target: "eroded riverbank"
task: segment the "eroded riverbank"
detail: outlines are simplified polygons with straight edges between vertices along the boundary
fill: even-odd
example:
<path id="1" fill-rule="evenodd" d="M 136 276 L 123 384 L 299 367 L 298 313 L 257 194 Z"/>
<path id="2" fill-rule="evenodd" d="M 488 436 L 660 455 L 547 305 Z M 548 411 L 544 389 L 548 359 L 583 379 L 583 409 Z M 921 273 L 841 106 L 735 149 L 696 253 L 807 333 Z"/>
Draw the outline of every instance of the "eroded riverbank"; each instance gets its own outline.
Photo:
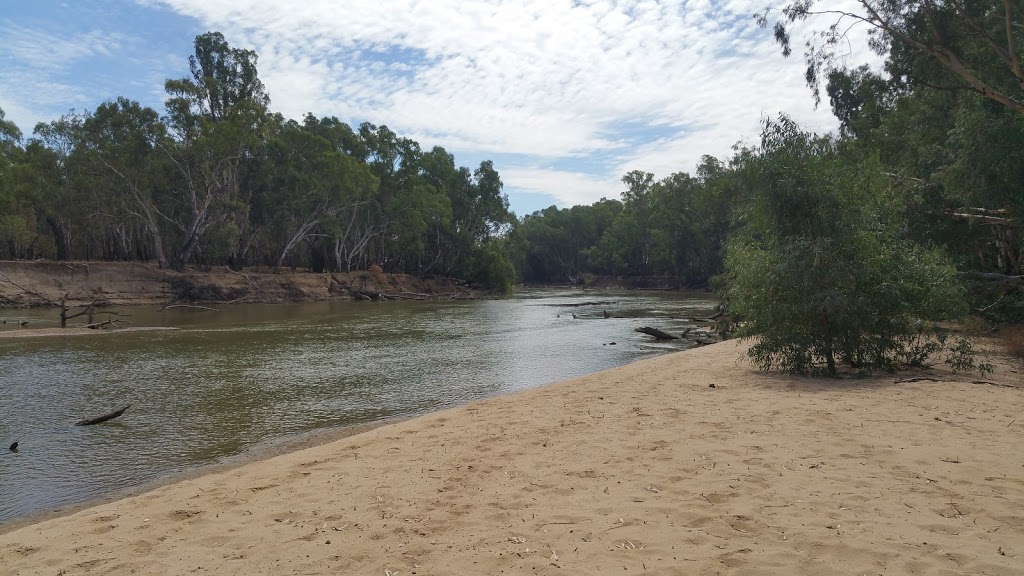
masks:
<path id="1" fill-rule="evenodd" d="M 240 303 L 265 303 L 310 302 L 355 298 L 425 300 L 468 299 L 479 297 L 480 293 L 453 279 L 444 278 L 422 279 L 407 275 L 365 271 L 346 273 L 273 272 L 254 270 L 236 272 L 224 267 L 217 267 L 206 270 L 188 269 L 182 272 L 159 268 L 148 263 L 90 262 L 0 261 L 0 308 L 43 306 L 55 306 L 66 293 L 69 306 L 97 302 L 101 306 Z"/>

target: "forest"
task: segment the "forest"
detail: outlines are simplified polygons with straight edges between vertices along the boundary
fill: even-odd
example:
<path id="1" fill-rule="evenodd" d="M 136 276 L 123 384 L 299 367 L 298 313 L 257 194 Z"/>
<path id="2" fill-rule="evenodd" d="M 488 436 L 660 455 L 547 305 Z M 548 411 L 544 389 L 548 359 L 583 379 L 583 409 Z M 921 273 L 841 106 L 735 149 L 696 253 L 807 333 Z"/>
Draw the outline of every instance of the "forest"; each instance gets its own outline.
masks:
<path id="1" fill-rule="evenodd" d="M 589 275 L 672 276 L 684 287 L 715 287 L 736 298 L 737 281 L 754 267 L 754 250 L 780 257 L 799 240 L 805 243 L 799 262 L 835 266 L 826 276 L 855 284 L 851 269 L 877 267 L 885 254 L 916 255 L 911 262 L 931 259 L 943 265 L 974 313 L 1001 321 L 1024 321 L 1021 227 L 1024 199 L 1024 16 L 1017 3 L 990 0 L 973 2 L 860 1 L 861 13 L 831 11 L 827 2 L 802 1 L 757 16 L 761 24 L 775 35 L 782 57 L 792 55 L 789 34 L 795 24 L 811 23 L 816 31 L 804 52 L 807 86 L 820 104 L 830 106 L 841 127 L 835 134 L 809 134 L 783 114 L 764 118 L 760 143 L 736 147 L 731 158 L 705 157 L 694 173 L 679 172 L 656 181 L 652 174 L 634 170 L 623 177 L 623 197 L 565 209 L 552 207 L 524 217 L 509 235 L 510 252 L 522 281 L 584 283 Z M 884 69 L 846 66 L 843 56 L 849 49 L 849 32 L 853 27 L 868 28 L 871 48 L 884 58 Z M 873 278 L 873 282 L 900 281 L 902 267 Z M 798 292 L 812 288 L 791 283 L 786 289 Z M 778 271 L 782 261 L 758 273 Z"/>
<path id="2" fill-rule="evenodd" d="M 211 32 L 195 38 L 195 54 L 189 58 L 191 77 L 166 81 L 166 114 L 121 97 L 101 103 L 94 111 L 69 113 L 49 123 L 39 123 L 27 139 L 0 113 L 0 259 L 155 261 L 160 267 L 259 266 L 341 271 L 364 270 L 375 264 L 389 271 L 468 278 L 487 285 L 510 286 L 513 274 L 496 241 L 515 223 L 497 171 L 489 160 L 472 169 L 455 165 L 454 157 L 439 146 L 424 152 L 417 142 L 367 122 L 355 129 L 334 117 L 287 119 L 268 110 L 270 99 L 257 73 L 257 54 L 230 46 L 221 33 Z"/>
<path id="3" fill-rule="evenodd" d="M 808 88 L 820 104 L 829 106 L 841 125 L 836 133 L 809 134 L 784 114 L 764 117 L 760 143 L 737 147 L 728 159 L 705 156 L 693 173 L 678 172 L 660 179 L 640 170 L 624 174 L 622 197 L 569 208 L 552 207 L 518 218 L 510 212 L 498 172 L 490 161 L 472 169 L 456 166 L 453 156 L 438 146 L 424 152 L 417 142 L 366 122 L 355 129 L 335 117 L 288 119 L 269 111 L 269 97 L 257 74 L 257 54 L 230 46 L 220 33 L 197 36 L 188 78 L 167 80 L 164 114 L 122 97 L 103 102 L 94 111 L 72 112 L 23 134 L 0 114 L 0 259 L 148 260 L 173 269 L 219 265 L 342 271 L 379 266 L 389 272 L 460 277 L 502 291 L 517 283 L 586 284 L 598 277 L 661 277 L 680 287 L 718 289 L 738 307 L 753 306 L 771 290 L 795 290 L 837 282 L 945 286 L 945 296 L 894 293 L 877 298 L 966 302 L 972 312 L 1011 323 L 1024 320 L 1020 219 L 1024 206 L 1024 26 L 1018 4 L 1007 0 L 889 2 L 861 0 L 861 13 L 832 11 L 827 2 L 800 0 L 757 17 L 779 45 L 780 58 L 792 55 L 790 33 L 795 25 L 811 24 L 816 30 L 805 47 Z M 853 28 L 868 29 L 870 48 L 884 58 L 884 68 L 847 67 L 844 58 Z M 811 279 L 798 267 L 787 277 L 771 273 L 809 261 L 827 268 Z M 761 286 L 746 282 L 757 269 Z"/>

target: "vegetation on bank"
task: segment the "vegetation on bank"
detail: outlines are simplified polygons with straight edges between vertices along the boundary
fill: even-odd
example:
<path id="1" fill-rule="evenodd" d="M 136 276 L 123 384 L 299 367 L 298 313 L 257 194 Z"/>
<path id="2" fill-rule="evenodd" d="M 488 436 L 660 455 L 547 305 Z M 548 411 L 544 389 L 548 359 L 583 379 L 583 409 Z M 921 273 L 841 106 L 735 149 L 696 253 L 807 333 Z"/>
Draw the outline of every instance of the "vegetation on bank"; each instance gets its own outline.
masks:
<path id="1" fill-rule="evenodd" d="M 497 239 L 514 221 L 497 172 L 488 160 L 473 170 L 455 165 L 453 156 L 438 146 L 428 151 L 385 127 L 364 123 L 355 129 L 334 117 L 289 119 L 268 111 L 269 98 L 257 74 L 255 52 L 231 47 L 219 32 L 197 36 L 188 78 L 167 80 L 165 115 L 122 97 L 105 102 L 90 112 L 71 112 L 52 122 L 39 124 L 25 143 L 17 127 L 0 117 L 0 259 L 155 261 L 161 267 L 228 265 L 237 270 L 254 265 L 303 268 L 319 272 L 365 270 L 376 263 L 389 272 L 461 277 L 501 288 L 513 281 L 506 260 L 495 257 Z"/>
<path id="2" fill-rule="evenodd" d="M 321 270 L 365 269 L 375 263 L 387 271 L 458 276 L 502 290 L 516 282 L 581 284 L 590 276 L 673 277 L 677 286 L 716 286 L 727 300 L 732 321 L 743 321 L 742 335 L 758 339 L 751 353 L 759 365 L 800 372 L 846 365 L 858 370 L 920 364 L 942 351 L 958 366 L 969 367 L 967 344 L 933 337 L 938 322 L 973 313 L 1003 325 L 1024 322 L 1024 256 L 1019 232 L 1024 205 L 1024 16 L 1013 2 L 858 1 L 861 12 L 832 12 L 824 2 L 801 0 L 759 17 L 789 56 L 791 26 L 805 22 L 818 29 L 805 53 L 808 84 L 816 96 L 827 101 L 842 125 L 837 134 L 811 135 L 784 115 L 765 120 L 761 141 L 724 160 L 706 156 L 693 174 L 678 172 L 660 180 L 641 170 L 624 175 L 622 197 L 564 209 L 553 207 L 517 219 L 509 210 L 500 178 L 490 161 L 473 170 L 456 167 L 452 156 L 437 146 L 429 152 L 382 126 L 351 127 L 334 117 L 287 120 L 266 110 L 269 100 L 256 74 L 256 54 L 230 47 L 217 32 L 197 37 L 190 78 L 168 81 L 166 115 L 121 98 L 37 127 L 28 142 L 0 115 L 0 258 L 153 260 L 178 270 L 186 265 L 290 266 Z M 851 26 L 870 29 L 870 47 L 885 59 L 882 71 L 843 65 Z"/>

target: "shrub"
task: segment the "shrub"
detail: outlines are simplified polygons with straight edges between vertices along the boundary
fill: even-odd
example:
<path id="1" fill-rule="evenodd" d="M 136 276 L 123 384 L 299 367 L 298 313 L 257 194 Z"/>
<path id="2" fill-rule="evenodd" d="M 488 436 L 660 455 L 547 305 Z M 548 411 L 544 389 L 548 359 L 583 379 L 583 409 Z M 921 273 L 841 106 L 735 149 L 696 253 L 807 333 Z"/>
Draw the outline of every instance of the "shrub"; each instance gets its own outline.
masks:
<path id="1" fill-rule="evenodd" d="M 748 354 L 760 368 L 807 374 L 824 368 L 834 376 L 840 363 L 862 371 L 924 365 L 933 354 L 948 349 L 945 339 L 935 338 L 934 322 L 958 316 L 963 310 L 963 292 L 956 281 L 955 270 L 942 254 L 900 238 L 887 178 L 876 161 L 853 161 L 843 158 L 831 143 L 802 131 L 786 117 L 777 122 L 766 122 L 761 151 L 743 170 L 752 201 L 743 232 L 727 244 L 725 295 L 732 311 L 745 321 L 738 335 L 755 341 Z M 960 349 L 961 367 L 972 350 Z"/>

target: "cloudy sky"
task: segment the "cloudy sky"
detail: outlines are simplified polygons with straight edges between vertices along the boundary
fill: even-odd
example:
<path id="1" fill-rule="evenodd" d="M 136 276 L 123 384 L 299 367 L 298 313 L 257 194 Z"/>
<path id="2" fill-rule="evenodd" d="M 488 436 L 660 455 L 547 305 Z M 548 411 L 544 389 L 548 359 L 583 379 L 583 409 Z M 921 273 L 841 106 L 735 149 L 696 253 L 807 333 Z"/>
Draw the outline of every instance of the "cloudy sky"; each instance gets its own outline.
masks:
<path id="1" fill-rule="evenodd" d="M 637 168 L 663 177 L 678 171 L 692 171 L 704 153 L 726 158 L 735 142 L 756 142 L 760 118 L 784 111 L 814 130 L 833 130 L 835 123 L 826 104 L 815 111 L 798 55 L 784 60 L 768 31 L 757 28 L 752 16 L 771 0 L 306 0 L 300 3 L 287 0 L 9 0 L 0 14 L 0 108 L 28 134 L 37 121 L 50 121 L 70 109 L 90 110 L 106 99 L 124 95 L 162 111 L 164 79 L 184 76 L 195 35 L 220 30 L 232 46 L 254 49 L 259 55 L 259 70 L 275 110 L 295 119 L 306 113 L 337 116 L 355 126 L 364 121 L 382 124 L 428 148 L 439 144 L 455 155 L 457 163 L 473 167 L 491 158 L 502 177 L 514 211 L 522 215 L 553 204 L 567 206 L 620 196 L 622 174 Z"/>

